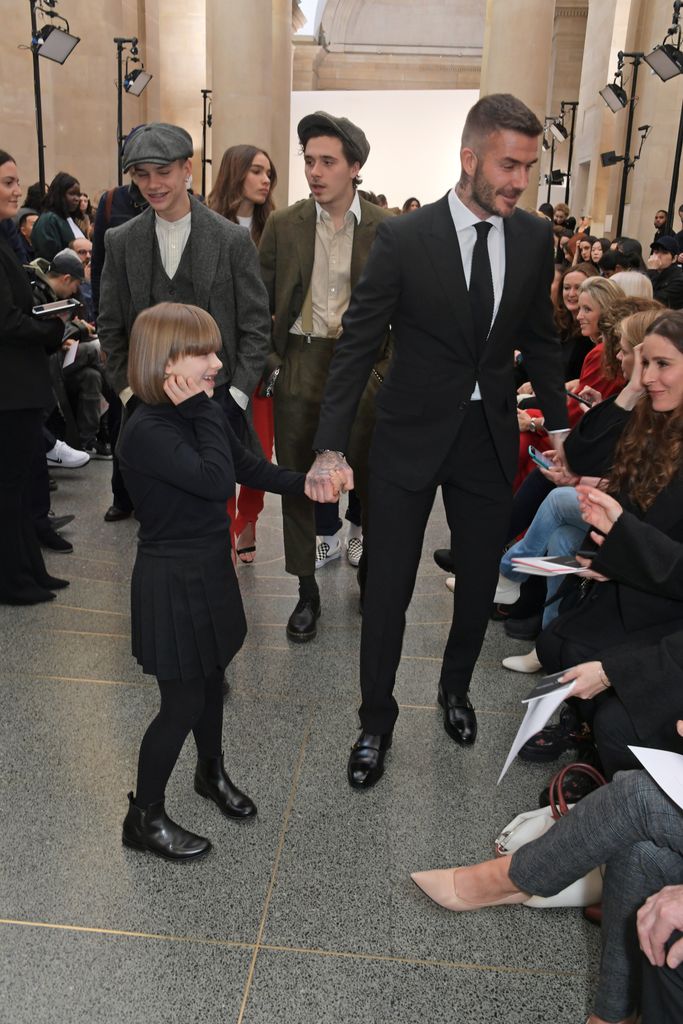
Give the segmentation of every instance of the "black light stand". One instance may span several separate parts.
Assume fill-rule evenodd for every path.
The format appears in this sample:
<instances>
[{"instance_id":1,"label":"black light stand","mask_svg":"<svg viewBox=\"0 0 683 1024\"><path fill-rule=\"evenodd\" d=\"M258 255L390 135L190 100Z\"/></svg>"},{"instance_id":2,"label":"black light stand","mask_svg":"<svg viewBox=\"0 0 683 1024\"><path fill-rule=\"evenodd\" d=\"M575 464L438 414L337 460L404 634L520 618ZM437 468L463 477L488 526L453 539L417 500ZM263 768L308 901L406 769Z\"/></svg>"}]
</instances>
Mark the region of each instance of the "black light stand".
<instances>
[{"instance_id":1,"label":"black light stand","mask_svg":"<svg viewBox=\"0 0 683 1024\"><path fill-rule=\"evenodd\" d=\"M639 66L644 56L644 52L627 52L619 51L618 56L618 65L620 70L626 57L631 59L633 70L631 81L630 96L628 100L628 117L625 144L624 159L616 229L616 237L620 237L622 229L628 179L628 175L635 165L635 161L631 160L630 150L635 106L635 94Z\"/></svg>"},{"instance_id":2,"label":"black light stand","mask_svg":"<svg viewBox=\"0 0 683 1024\"><path fill-rule=\"evenodd\" d=\"M212 164L212 160L206 156L207 128L211 128L212 124L211 99L209 98L212 94L212 89L202 89L203 108L202 131L202 167L201 190L202 196L206 198L206 164Z\"/></svg>"},{"instance_id":3,"label":"black light stand","mask_svg":"<svg viewBox=\"0 0 683 1024\"><path fill-rule=\"evenodd\" d=\"M123 184L122 160L123 136L123 109L122 100L124 91L129 92L136 96L140 95L153 76L144 71L144 66L139 58L138 43L137 37L125 38L117 37L113 39L117 49L117 170L119 187ZM130 53L126 58L125 77L123 67L123 50L126 45L130 46ZM128 66L130 61L140 64L140 68L129 72Z\"/></svg>"},{"instance_id":4,"label":"black light stand","mask_svg":"<svg viewBox=\"0 0 683 1024\"><path fill-rule=\"evenodd\" d=\"M674 219L674 210L678 188L680 164L683 151L683 104L681 110L675 154L668 208L668 222L671 226L673 231Z\"/></svg>"},{"instance_id":5,"label":"black light stand","mask_svg":"<svg viewBox=\"0 0 683 1024\"><path fill-rule=\"evenodd\" d=\"M566 177L565 198L565 204L569 205L570 187L571 172L575 132L575 122L576 110L578 106L578 101L561 101L561 116L563 117L566 109L571 109L571 123L569 133L569 147Z\"/></svg>"},{"instance_id":6,"label":"black light stand","mask_svg":"<svg viewBox=\"0 0 683 1024\"><path fill-rule=\"evenodd\" d=\"M33 40L37 38L37 31L36 8L38 0L29 0L30 6L32 41L31 47L32 53L34 88L36 126L38 149L38 172L41 191L41 195L45 193L45 176L44 145L42 115L42 105L38 48Z\"/></svg>"},{"instance_id":7,"label":"black light stand","mask_svg":"<svg viewBox=\"0 0 683 1024\"><path fill-rule=\"evenodd\" d=\"M553 184L554 156L555 156L555 138L551 134L550 155L550 163L548 172L546 176L547 185L548 185L546 202L550 205L551 195L551 191ZM551 118L550 121L555 120Z\"/></svg>"}]
</instances>

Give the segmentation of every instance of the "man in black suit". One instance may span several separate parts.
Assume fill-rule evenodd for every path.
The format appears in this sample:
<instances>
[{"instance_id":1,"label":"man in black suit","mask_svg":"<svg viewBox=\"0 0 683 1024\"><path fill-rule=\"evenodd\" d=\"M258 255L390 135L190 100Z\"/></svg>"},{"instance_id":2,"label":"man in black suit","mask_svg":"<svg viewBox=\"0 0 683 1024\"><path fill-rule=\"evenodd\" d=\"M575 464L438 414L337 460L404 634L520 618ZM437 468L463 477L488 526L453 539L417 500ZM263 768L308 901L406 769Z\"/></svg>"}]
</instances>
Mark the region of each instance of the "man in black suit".
<instances>
[{"instance_id":1,"label":"man in black suit","mask_svg":"<svg viewBox=\"0 0 683 1024\"><path fill-rule=\"evenodd\" d=\"M340 479L352 487L352 473L343 456L356 407L382 338L390 324L396 341L392 364L376 401L376 427L370 453L368 566L361 645L361 735L351 751L348 780L356 788L372 786L381 775L399 709L392 693L401 653L406 611L412 596L426 525L438 486L442 488L456 573L453 622L444 655L439 688L446 732L461 745L474 743L477 722L468 694L471 675L484 638L511 510L511 485L516 471L518 447L513 350L520 348L550 431L556 431L559 445L567 422L560 348L553 324L550 290L553 274L553 243L549 222L515 209L536 161L541 124L531 110L511 95L491 95L480 100L468 114L462 138L460 182L443 199L405 217L385 219L380 226L363 275L355 289L333 357L315 442L317 456L308 476L316 499L325 499Z\"/></svg>"}]
</instances>

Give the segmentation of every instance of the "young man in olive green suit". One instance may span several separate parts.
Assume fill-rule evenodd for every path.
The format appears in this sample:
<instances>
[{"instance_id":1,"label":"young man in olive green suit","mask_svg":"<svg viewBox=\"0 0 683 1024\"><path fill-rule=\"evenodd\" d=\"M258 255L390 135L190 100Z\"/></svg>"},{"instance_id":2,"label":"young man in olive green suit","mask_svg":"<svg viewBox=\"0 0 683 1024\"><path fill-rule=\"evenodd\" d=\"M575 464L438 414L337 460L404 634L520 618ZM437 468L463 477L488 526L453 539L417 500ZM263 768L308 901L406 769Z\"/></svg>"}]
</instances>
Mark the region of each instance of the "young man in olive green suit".
<instances>
[{"instance_id":1,"label":"young man in olive green suit","mask_svg":"<svg viewBox=\"0 0 683 1024\"><path fill-rule=\"evenodd\" d=\"M319 413L335 342L341 333L341 318L366 261L379 223L386 215L382 209L359 198L357 190L359 172L371 149L363 132L349 120L318 112L304 118L298 125L311 197L269 216L260 245L261 268L273 316L273 349L268 364L270 372L279 369L274 385L275 443L279 463L305 472L310 465ZM282 496L286 571L299 577L299 600L287 623L287 634L292 641L303 643L315 638L321 602L315 578L316 538L314 506L305 498ZM374 420L374 397L388 359L385 345L381 358L371 372L354 423L346 455L355 472L356 489L364 508L367 484L367 457Z\"/></svg>"}]
</instances>

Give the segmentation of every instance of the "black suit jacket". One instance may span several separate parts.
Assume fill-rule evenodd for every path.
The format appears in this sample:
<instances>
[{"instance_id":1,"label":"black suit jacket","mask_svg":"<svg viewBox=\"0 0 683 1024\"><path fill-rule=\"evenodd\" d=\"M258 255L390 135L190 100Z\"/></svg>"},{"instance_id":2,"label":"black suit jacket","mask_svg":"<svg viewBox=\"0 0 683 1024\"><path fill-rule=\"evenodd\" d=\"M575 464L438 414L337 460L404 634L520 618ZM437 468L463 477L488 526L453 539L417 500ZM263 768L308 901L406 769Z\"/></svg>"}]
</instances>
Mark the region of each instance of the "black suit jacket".
<instances>
[{"instance_id":1,"label":"black suit jacket","mask_svg":"<svg viewBox=\"0 0 683 1024\"><path fill-rule=\"evenodd\" d=\"M370 457L371 471L410 490L419 490L433 481L456 437L477 380L495 447L505 474L512 482L517 468L518 439L513 351L518 346L550 429L564 429L567 424L561 349L555 330L549 293L553 274L553 252L550 226L545 221L518 210L505 223L506 272L500 307L482 356L478 358L469 298L456 234L447 197L405 217L389 218L379 225L372 250L343 320L343 333L335 347L314 447L345 450L355 411L386 329L391 324L395 347L390 369L376 399L377 419Z\"/></svg>"},{"instance_id":2,"label":"black suit jacket","mask_svg":"<svg viewBox=\"0 0 683 1024\"><path fill-rule=\"evenodd\" d=\"M61 344L64 326L60 319L38 320L30 314L34 303L28 276L12 250L4 239L0 239L0 411L52 407L53 397L49 373L47 352L55 351Z\"/></svg>"}]
</instances>

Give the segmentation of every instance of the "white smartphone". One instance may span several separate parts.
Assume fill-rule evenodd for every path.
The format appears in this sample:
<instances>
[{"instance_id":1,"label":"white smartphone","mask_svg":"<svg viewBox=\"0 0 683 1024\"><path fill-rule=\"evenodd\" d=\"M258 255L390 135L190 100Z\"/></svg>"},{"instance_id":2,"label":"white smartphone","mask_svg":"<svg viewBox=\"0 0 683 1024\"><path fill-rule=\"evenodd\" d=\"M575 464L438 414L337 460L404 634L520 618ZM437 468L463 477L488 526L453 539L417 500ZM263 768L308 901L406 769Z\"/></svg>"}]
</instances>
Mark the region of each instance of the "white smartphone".
<instances>
[{"instance_id":1,"label":"white smartphone","mask_svg":"<svg viewBox=\"0 0 683 1024\"><path fill-rule=\"evenodd\" d=\"M40 305L34 306L31 312L37 317L46 317L53 316L60 313L68 311L74 311L82 305L77 301L73 299L66 299Z\"/></svg>"}]
</instances>

